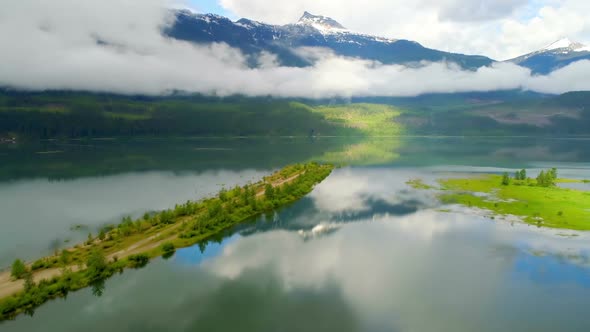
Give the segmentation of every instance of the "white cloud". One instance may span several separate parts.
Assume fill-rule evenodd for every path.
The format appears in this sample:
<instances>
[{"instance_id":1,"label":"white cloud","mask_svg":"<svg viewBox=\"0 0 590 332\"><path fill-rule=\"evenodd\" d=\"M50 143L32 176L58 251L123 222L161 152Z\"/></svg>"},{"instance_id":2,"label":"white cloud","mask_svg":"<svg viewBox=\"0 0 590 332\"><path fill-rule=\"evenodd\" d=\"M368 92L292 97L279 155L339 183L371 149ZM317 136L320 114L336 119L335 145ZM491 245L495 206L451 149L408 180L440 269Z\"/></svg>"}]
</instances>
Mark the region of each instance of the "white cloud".
<instances>
[{"instance_id":1,"label":"white cloud","mask_svg":"<svg viewBox=\"0 0 590 332\"><path fill-rule=\"evenodd\" d=\"M442 4L440 14L440 18L453 21L462 21L469 22L495 19L505 17L514 13L514 11L527 3L527 0L481 0L475 1L452 0L448 1L439 1L438 4Z\"/></svg>"},{"instance_id":2,"label":"white cloud","mask_svg":"<svg viewBox=\"0 0 590 332\"><path fill-rule=\"evenodd\" d=\"M371 61L339 57L325 50L312 50L317 61L314 66L306 68L292 68L278 67L272 56L264 55L260 60L261 68L248 68L245 58L240 52L225 45L196 46L185 42L167 39L161 36L160 29L172 20L165 8L171 3L165 0L143 0L140 7L136 2L111 0L91 3L68 0L43 1L23 0L6 5L0 13L0 42L4 46L0 56L0 85L36 90L51 89L70 89L160 95L176 90L222 95L236 94L290 97L408 96L436 92L482 91L501 89L530 88L536 91L556 93L583 89L590 90L590 83L584 78L590 70L588 62L581 62L558 71L547 77L531 77L529 71L511 64L501 63L474 71L465 71L450 63L424 63L421 68L408 68L397 65L385 65Z\"/></svg>"},{"instance_id":3,"label":"white cloud","mask_svg":"<svg viewBox=\"0 0 590 332\"><path fill-rule=\"evenodd\" d=\"M223 7L239 16L280 24L293 23L304 10L332 17L350 29L367 33L394 38L414 40L432 48L468 54L482 54L499 60L511 58L533 51L565 36L578 40L590 42L590 23L587 14L589 8L587 0L452 0L421 0L417 1L393 0L375 0L369 1L347 0L278 0L270 2L263 0L219 0Z\"/></svg>"}]
</instances>

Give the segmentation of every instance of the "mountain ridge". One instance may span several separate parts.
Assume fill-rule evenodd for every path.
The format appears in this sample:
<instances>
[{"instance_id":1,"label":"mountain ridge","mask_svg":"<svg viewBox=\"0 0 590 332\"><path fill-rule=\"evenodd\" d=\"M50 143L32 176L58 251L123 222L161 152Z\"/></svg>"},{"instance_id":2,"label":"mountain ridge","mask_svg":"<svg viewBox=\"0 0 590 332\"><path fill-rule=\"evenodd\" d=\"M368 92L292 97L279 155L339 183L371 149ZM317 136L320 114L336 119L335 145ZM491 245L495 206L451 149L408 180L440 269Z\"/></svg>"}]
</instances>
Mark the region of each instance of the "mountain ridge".
<instances>
[{"instance_id":1,"label":"mountain ridge","mask_svg":"<svg viewBox=\"0 0 590 332\"><path fill-rule=\"evenodd\" d=\"M484 56L453 53L427 48L414 41L399 39L394 39L357 33L344 29L343 25L328 17L304 13L299 22L283 25L274 25L243 18L236 21L217 15L199 14L186 10L176 10L176 22L164 31L165 35L180 40L201 44L216 42L223 42L232 47L238 48L248 57L250 66L256 66L258 56L264 52L276 55L280 65L302 67L311 65L311 61L298 54L295 50L301 47L319 47L329 49L337 55L376 61L386 64L400 64L414 66L424 61L428 62L451 61L467 69L474 69L491 64L493 60Z\"/></svg>"},{"instance_id":2,"label":"mountain ridge","mask_svg":"<svg viewBox=\"0 0 590 332\"><path fill-rule=\"evenodd\" d=\"M538 50L506 61L531 69L532 73L544 75L575 62L583 60L590 60L590 47L579 42L573 41L566 37L556 41Z\"/></svg>"},{"instance_id":3,"label":"mountain ridge","mask_svg":"<svg viewBox=\"0 0 590 332\"><path fill-rule=\"evenodd\" d=\"M164 32L168 37L200 44L215 42L225 43L232 47L238 48L247 56L249 65L253 67L257 67L259 56L265 52L276 56L280 66L304 67L312 65L313 61L304 57L296 49L303 47L318 47L331 50L336 55L380 62L384 64L397 64L415 67L424 62L454 62L464 69L474 70L498 62L484 55L472 55L442 51L426 47L415 41L377 36L355 32L345 28L341 23L327 16L315 15L307 11L294 23L282 25L275 25L244 18L234 21L216 14L201 14L185 9L173 10L176 19L175 23ZM545 75L580 60L590 60L590 46L566 38L562 38L538 50L502 62L513 63L531 70L533 74Z\"/></svg>"}]
</instances>

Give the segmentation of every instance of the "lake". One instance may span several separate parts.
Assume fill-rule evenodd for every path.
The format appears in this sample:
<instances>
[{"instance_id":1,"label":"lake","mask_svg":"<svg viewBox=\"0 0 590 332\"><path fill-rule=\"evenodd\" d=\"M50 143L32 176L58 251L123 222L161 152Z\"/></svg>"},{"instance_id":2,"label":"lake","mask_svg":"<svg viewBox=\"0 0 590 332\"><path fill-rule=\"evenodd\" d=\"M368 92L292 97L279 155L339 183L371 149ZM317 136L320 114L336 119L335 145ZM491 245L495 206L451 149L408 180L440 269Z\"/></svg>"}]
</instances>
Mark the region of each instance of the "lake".
<instances>
[{"instance_id":1,"label":"lake","mask_svg":"<svg viewBox=\"0 0 590 332\"><path fill-rule=\"evenodd\" d=\"M14 321L0 323L1 331L364 331L590 331L590 319L586 313L590 303L590 233L540 228L522 224L512 218L492 219L483 211L439 204L433 191L413 190L405 182L416 177L433 184L438 178L477 173L501 172L527 168L530 174L555 166L563 177L590 179L590 139L511 138L410 138L365 140L336 138L210 139L46 142L16 146L0 144L0 226L0 266L7 267L17 257L30 260L80 241L106 224L118 222L123 216L137 216L210 195L218 190L253 181L287 164L312 160L346 163L302 200L226 232L208 243L178 250L170 259L156 259L143 269L129 270L106 281L103 288L82 290L39 307L32 316L21 315Z\"/></svg>"}]
</instances>

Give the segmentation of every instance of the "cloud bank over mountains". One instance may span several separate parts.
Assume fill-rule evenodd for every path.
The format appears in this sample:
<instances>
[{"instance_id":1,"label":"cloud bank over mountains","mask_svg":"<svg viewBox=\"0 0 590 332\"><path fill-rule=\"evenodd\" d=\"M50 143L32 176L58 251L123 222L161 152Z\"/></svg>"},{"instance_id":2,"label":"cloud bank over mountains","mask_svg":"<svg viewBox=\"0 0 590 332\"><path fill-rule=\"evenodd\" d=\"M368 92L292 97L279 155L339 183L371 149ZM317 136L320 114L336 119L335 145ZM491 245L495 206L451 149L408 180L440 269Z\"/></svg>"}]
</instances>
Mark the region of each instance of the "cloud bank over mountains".
<instances>
[{"instance_id":1,"label":"cloud bank over mountains","mask_svg":"<svg viewBox=\"0 0 590 332\"><path fill-rule=\"evenodd\" d=\"M330 16L343 24L348 28L356 31L393 38L415 40L428 47L446 51L467 54L483 54L497 60L509 59L541 48L553 41L566 37L583 42L590 42L590 21L588 17L588 0L419 0L415 1L399 0L372 0L368 1L350 0L277 0L273 1L259 0L219 0L222 6L239 17L245 17L269 23L285 24L291 22L305 10Z\"/></svg>"},{"instance_id":2,"label":"cloud bank over mountains","mask_svg":"<svg viewBox=\"0 0 590 332\"><path fill-rule=\"evenodd\" d=\"M529 70L509 63L499 63L473 71L466 71L451 63L422 63L420 67L410 68L399 65L384 65L377 62L336 56L326 50L310 49L300 50L316 60L314 65L306 68L278 67L271 54L261 55L259 68L248 68L246 57L237 50L223 44L200 46L164 37L161 33L162 28L173 23L173 17L168 9L173 3L165 0L145 0L141 2L106 0L91 3L69 0L40 1L23 0L3 5L0 15L0 41L4 48L0 55L0 86L31 90L83 90L129 94L163 95L176 91L182 91L224 96L235 94L253 96L302 97L314 98L364 96L413 96L425 93L439 93L523 88L546 93L561 93L573 90L590 90L590 61L580 61L546 76L532 76Z\"/></svg>"}]
</instances>

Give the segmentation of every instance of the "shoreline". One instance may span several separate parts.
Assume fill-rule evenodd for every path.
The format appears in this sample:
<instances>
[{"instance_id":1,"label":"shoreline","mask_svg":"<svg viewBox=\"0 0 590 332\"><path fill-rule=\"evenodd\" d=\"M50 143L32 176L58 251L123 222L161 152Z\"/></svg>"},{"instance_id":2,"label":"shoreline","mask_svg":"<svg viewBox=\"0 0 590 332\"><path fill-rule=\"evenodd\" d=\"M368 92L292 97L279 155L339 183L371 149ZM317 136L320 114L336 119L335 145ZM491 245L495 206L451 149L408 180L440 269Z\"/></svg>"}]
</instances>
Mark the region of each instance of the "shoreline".
<instances>
[{"instance_id":1,"label":"shoreline","mask_svg":"<svg viewBox=\"0 0 590 332\"><path fill-rule=\"evenodd\" d=\"M465 178L439 179L441 193L437 196L441 202L448 204L458 204L464 206L484 209L493 213L492 219L504 215L513 215L519 217L526 224L554 229L578 231L590 231L590 192L584 190L564 188L557 186L561 183L587 183L587 180L565 179L555 179L555 185L539 186L533 179L515 180L508 184L502 184L504 176L495 174L480 174L473 177ZM413 188L420 189L417 185Z\"/></svg>"},{"instance_id":2,"label":"shoreline","mask_svg":"<svg viewBox=\"0 0 590 332\"><path fill-rule=\"evenodd\" d=\"M34 285L25 290L25 280L11 278L10 271L0 272L0 321L11 319L24 312L33 312L35 308L54 298L66 296L68 292L78 290L104 281L117 272L121 272L128 268L139 268L145 266L152 258L174 254L176 249L193 246L254 217L296 201L308 194L315 186L331 174L334 166L310 163L287 166L256 183L221 191L217 196L194 202L189 201L174 208L151 215L147 214L135 221L125 217L121 224L108 227L95 237L89 235L89 239L84 243L62 250L60 255L52 255L27 264Z\"/></svg>"}]
</instances>

